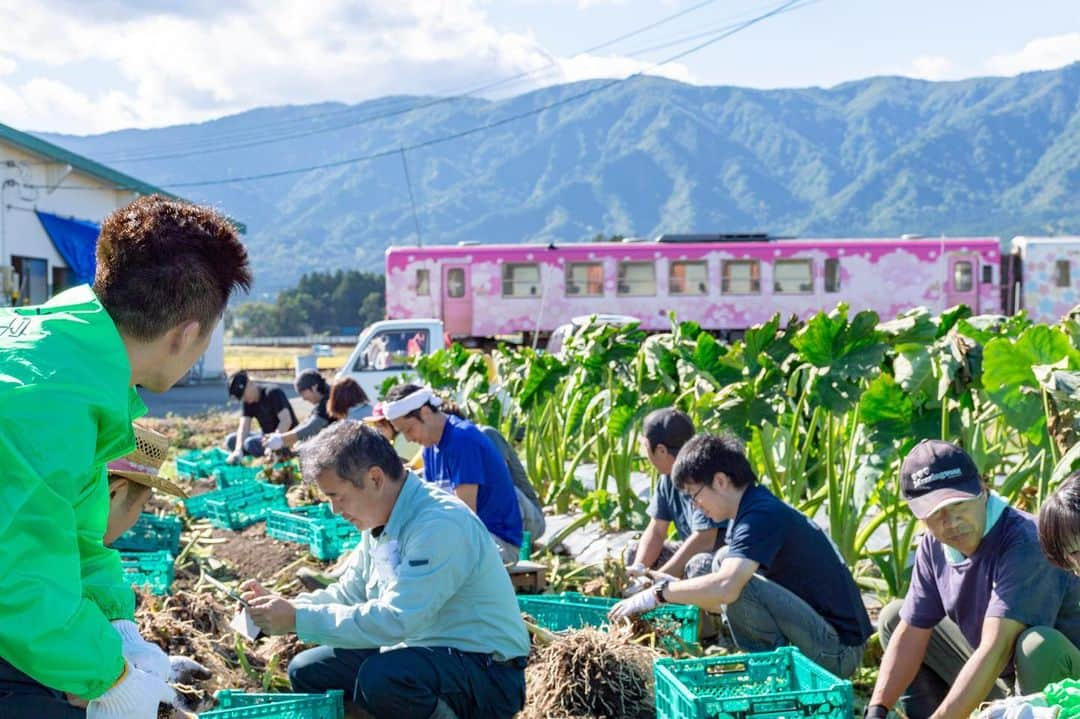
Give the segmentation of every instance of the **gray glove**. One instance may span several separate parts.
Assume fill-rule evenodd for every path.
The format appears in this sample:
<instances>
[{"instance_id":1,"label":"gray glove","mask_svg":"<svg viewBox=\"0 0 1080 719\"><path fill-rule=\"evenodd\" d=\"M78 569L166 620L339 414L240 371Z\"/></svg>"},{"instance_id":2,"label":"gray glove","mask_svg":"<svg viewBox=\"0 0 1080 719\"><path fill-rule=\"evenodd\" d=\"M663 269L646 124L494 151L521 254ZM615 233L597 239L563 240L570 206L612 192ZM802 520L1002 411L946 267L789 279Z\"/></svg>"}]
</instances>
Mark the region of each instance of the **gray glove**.
<instances>
[{"instance_id":1,"label":"gray glove","mask_svg":"<svg viewBox=\"0 0 1080 719\"><path fill-rule=\"evenodd\" d=\"M177 702L175 691L161 678L132 666L129 663L127 673L121 681L104 694L88 703L86 714L87 719L156 719L159 705L163 703L173 705Z\"/></svg>"},{"instance_id":2,"label":"gray glove","mask_svg":"<svg viewBox=\"0 0 1080 719\"><path fill-rule=\"evenodd\" d=\"M189 685L196 681L203 681L211 678L212 672L199 662L184 656L173 655L169 657L170 670L169 682L173 684L180 684Z\"/></svg>"}]
</instances>

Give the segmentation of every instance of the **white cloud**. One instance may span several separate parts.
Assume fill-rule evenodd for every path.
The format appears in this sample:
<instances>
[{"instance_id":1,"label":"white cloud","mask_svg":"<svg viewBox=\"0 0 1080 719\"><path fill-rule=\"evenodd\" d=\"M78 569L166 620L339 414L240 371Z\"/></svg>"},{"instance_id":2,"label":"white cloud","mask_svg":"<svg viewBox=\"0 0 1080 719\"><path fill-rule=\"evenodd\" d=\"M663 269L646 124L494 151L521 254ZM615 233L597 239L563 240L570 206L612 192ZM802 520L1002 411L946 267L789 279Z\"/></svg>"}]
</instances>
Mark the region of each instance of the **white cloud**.
<instances>
[{"instance_id":1,"label":"white cloud","mask_svg":"<svg viewBox=\"0 0 1080 719\"><path fill-rule=\"evenodd\" d=\"M647 64L620 57L553 58L532 35L500 31L486 17L480 0L433 2L429 0L374 0L361 4L348 0L265 0L241 3L201 3L185 16L168 8L177 4L160 0L137 11L123 12L123 0L94 0L92 12L72 9L84 6L71 0L40 0L34 3L0 0L0 27L4 27L5 52L26 71L28 64L38 71L36 80L0 92L0 121L30 129L88 133L131 126L143 127L198 121L262 105L297 104L330 100L353 102L388 94L445 94L484 85L500 78L540 70L504 88L503 94L521 92L544 85L592 77L624 76L648 68ZM656 73L689 81L686 66L661 67ZM106 87L95 94L81 87L79 72L87 72L87 87Z\"/></svg>"},{"instance_id":2,"label":"white cloud","mask_svg":"<svg viewBox=\"0 0 1080 719\"><path fill-rule=\"evenodd\" d=\"M910 77L934 81L948 79L953 66L952 62L948 57L933 55L918 56L913 60L910 67L901 74Z\"/></svg>"},{"instance_id":3,"label":"white cloud","mask_svg":"<svg viewBox=\"0 0 1080 719\"><path fill-rule=\"evenodd\" d=\"M994 74L1010 76L1030 71L1054 69L1067 65L1080 59L1080 31L1064 34L1039 38L1030 41L1018 52L994 56L987 60L986 65L987 69Z\"/></svg>"},{"instance_id":4,"label":"white cloud","mask_svg":"<svg viewBox=\"0 0 1080 719\"><path fill-rule=\"evenodd\" d=\"M0 55L0 76L13 74L17 67L17 63L12 59L2 55Z\"/></svg>"}]
</instances>

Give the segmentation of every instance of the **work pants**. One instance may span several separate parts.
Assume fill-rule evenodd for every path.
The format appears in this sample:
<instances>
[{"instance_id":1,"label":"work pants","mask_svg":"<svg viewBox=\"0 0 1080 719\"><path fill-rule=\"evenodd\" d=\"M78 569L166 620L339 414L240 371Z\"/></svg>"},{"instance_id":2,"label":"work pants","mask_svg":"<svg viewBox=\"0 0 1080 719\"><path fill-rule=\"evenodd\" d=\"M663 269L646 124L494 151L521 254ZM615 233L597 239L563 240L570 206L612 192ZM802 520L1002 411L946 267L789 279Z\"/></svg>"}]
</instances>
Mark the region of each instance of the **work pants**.
<instances>
[{"instance_id":1,"label":"work pants","mask_svg":"<svg viewBox=\"0 0 1080 719\"><path fill-rule=\"evenodd\" d=\"M85 719L86 711L70 705L63 693L48 688L17 669L6 661L0 658L0 716L4 719Z\"/></svg>"},{"instance_id":2,"label":"work pants","mask_svg":"<svg viewBox=\"0 0 1080 719\"><path fill-rule=\"evenodd\" d=\"M440 699L453 710L459 719L509 719L523 708L525 699L524 658L505 663L495 662L490 655L464 652L444 647L411 647L382 652L378 650L340 649L321 646L299 653L289 665L288 672L292 688L298 692L321 693L331 689L343 689L347 700L379 719L429 719Z\"/></svg>"}]
</instances>

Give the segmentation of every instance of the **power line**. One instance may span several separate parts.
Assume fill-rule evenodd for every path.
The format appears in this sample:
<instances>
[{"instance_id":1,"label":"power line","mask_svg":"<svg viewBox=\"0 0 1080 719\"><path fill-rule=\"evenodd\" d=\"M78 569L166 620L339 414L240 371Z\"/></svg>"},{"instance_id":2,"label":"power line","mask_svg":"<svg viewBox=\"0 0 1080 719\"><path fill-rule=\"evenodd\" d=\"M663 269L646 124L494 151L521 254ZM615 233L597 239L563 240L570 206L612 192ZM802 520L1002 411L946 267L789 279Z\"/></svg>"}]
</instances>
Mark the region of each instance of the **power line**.
<instances>
[{"instance_id":1,"label":"power line","mask_svg":"<svg viewBox=\"0 0 1080 719\"><path fill-rule=\"evenodd\" d=\"M647 71L684 58L780 13L802 7L818 0L788 0L780 6L743 22L703 42L625 78L607 81L600 85L530 110L465 130L406 146L331 162L290 169L239 177L165 184L170 188L202 187L268 179L339 167L388 157L399 152L412 151L463 138L505 125L596 94L632 78L643 76Z\"/></svg>"},{"instance_id":2,"label":"power line","mask_svg":"<svg viewBox=\"0 0 1080 719\"><path fill-rule=\"evenodd\" d=\"M356 119L345 123L274 137L260 137L261 131L273 125L265 125L253 134L254 127L233 135L217 136L214 143L192 150L170 154L140 154L102 155L99 161L132 163L181 158L199 154L207 154L280 142L343 129L382 119L387 119L485 92L545 72L557 64L556 59L550 59L545 65L504 78L431 100ZM589 54L650 31L712 4L718 0L704 0L696 4L636 29L578 52L574 56ZM298 122L309 123L313 120L352 112L358 108L348 109L283 122L287 123ZM176 143L173 147L191 147L189 143ZM222 139L230 141L221 144ZM239 141L238 145L231 141Z\"/></svg>"},{"instance_id":3,"label":"power line","mask_svg":"<svg viewBox=\"0 0 1080 719\"><path fill-rule=\"evenodd\" d=\"M340 167L384 158L460 139L508 124L576 101L598 93L627 80L645 75L648 71L691 55L766 19L820 2L822 0L786 0L782 5L720 32L706 41L654 64L650 67L621 79L610 80L596 86L527 111L458 132L409 145L336 161L277 171L237 177L163 184L167 188L204 187L269 179ZM95 190L95 188L62 185L56 190ZM44 188L47 186L25 183L19 183L30 188ZM135 188L121 186L116 188L122 190L135 190Z\"/></svg>"}]
</instances>

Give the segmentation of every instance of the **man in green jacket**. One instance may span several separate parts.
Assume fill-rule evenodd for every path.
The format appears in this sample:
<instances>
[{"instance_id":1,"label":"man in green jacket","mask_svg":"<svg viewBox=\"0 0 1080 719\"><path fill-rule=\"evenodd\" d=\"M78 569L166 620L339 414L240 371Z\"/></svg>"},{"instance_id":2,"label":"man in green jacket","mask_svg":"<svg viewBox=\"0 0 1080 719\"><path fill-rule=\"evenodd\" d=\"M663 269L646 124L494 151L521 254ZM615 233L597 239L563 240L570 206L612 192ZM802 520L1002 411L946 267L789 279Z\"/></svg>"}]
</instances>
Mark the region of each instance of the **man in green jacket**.
<instances>
[{"instance_id":1,"label":"man in green jacket","mask_svg":"<svg viewBox=\"0 0 1080 719\"><path fill-rule=\"evenodd\" d=\"M98 243L95 285L72 288L40 306L0 309L0 465L3 475L0 487L0 633L0 717L15 718L88 717L98 719L155 717L158 703L172 699L166 655L141 638L134 622L134 595L123 574L118 554L102 545L110 506L104 465L136 448L131 421L146 411L134 387L163 392L181 378L203 352L233 290L251 285L246 251L226 219L209 209L148 195L113 213L104 221Z\"/></svg>"}]
</instances>

